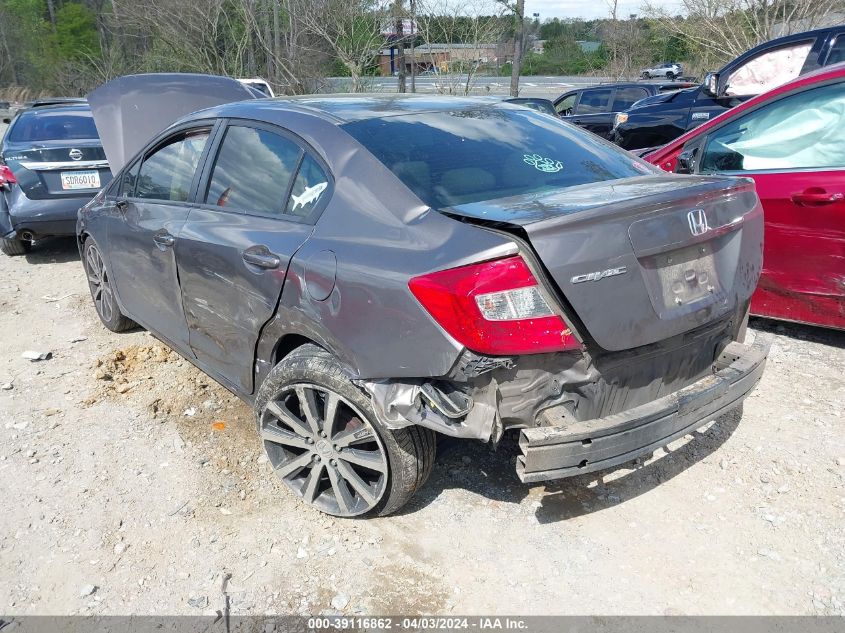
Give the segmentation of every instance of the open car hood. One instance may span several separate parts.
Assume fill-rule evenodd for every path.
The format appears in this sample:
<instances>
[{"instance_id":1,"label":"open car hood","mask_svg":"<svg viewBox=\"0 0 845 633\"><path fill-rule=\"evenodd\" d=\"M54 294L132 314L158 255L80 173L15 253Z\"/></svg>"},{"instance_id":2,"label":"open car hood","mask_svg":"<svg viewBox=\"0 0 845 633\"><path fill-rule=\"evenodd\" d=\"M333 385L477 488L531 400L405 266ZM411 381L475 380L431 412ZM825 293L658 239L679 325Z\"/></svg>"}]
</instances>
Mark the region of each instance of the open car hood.
<instances>
[{"instance_id":1,"label":"open car hood","mask_svg":"<svg viewBox=\"0 0 845 633\"><path fill-rule=\"evenodd\" d=\"M235 79L211 75L175 73L157 73L122 76L103 85L86 95L112 172L116 174L123 166L157 134L185 115L206 108L227 103L257 98L256 93Z\"/></svg>"}]
</instances>

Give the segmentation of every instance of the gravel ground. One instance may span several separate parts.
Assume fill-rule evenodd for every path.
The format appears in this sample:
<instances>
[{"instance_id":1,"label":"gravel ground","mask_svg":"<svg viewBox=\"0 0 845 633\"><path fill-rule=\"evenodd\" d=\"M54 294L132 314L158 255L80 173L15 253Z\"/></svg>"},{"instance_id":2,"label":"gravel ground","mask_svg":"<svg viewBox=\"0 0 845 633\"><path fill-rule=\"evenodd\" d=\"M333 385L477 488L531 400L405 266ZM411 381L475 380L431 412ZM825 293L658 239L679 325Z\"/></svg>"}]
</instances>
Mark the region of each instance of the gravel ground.
<instances>
[{"instance_id":1,"label":"gravel ground","mask_svg":"<svg viewBox=\"0 0 845 633\"><path fill-rule=\"evenodd\" d=\"M764 379L739 415L731 414L645 460L620 469L544 485L521 485L513 472L514 446L507 443L495 453L479 443L443 441L431 480L401 515L367 521L333 520L299 504L274 477L260 450L249 408L143 331L112 335L97 322L72 239L46 242L26 258L0 257L0 489L4 503L0 548L0 611L10 614L201 614L222 610L228 600L232 613L659 614L845 614L845 428L845 334L756 320L752 327L772 331L775 340ZM52 359L32 363L21 356L27 350L52 352Z\"/></svg>"}]
</instances>

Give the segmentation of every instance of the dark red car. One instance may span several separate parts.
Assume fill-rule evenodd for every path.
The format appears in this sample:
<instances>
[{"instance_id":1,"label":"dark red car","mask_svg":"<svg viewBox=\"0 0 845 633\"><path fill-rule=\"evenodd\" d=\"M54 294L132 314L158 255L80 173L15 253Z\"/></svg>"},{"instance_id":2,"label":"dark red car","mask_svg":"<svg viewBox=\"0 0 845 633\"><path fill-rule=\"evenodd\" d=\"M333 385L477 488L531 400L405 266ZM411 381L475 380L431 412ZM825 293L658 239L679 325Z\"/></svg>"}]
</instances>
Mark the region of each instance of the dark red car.
<instances>
[{"instance_id":1,"label":"dark red car","mask_svg":"<svg viewBox=\"0 0 845 633\"><path fill-rule=\"evenodd\" d=\"M756 315L829 327L845 329L845 67L845 63L827 67L796 79L746 102L644 156L646 160L666 170L681 173L747 176L754 180L765 214L764 265L758 288L752 299L751 312ZM710 230L705 216L696 230Z\"/></svg>"}]
</instances>

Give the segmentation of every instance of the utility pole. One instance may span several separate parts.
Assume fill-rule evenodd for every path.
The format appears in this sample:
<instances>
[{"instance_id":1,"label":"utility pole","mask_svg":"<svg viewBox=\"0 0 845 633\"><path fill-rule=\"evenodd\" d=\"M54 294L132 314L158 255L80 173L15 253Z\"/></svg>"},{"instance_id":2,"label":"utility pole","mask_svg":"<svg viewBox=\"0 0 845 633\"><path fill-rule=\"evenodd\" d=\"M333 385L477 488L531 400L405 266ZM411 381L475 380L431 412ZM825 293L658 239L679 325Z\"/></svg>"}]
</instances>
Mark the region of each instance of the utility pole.
<instances>
[{"instance_id":1,"label":"utility pole","mask_svg":"<svg viewBox=\"0 0 845 633\"><path fill-rule=\"evenodd\" d=\"M524 8L525 0L516 0L515 10L516 28L515 33L510 90L510 97L518 97L519 91L519 80L521 69L524 32Z\"/></svg>"},{"instance_id":2,"label":"utility pole","mask_svg":"<svg viewBox=\"0 0 845 633\"><path fill-rule=\"evenodd\" d=\"M406 93L406 68L404 48L403 19L403 0L395 0L394 8L396 21L397 51L398 75L398 93Z\"/></svg>"},{"instance_id":3,"label":"utility pole","mask_svg":"<svg viewBox=\"0 0 845 633\"><path fill-rule=\"evenodd\" d=\"M411 38L410 41L411 63L411 92L415 93L416 91L415 81L416 75L415 39L416 35L415 31L416 25L416 0L410 0L411 22L410 34Z\"/></svg>"}]
</instances>

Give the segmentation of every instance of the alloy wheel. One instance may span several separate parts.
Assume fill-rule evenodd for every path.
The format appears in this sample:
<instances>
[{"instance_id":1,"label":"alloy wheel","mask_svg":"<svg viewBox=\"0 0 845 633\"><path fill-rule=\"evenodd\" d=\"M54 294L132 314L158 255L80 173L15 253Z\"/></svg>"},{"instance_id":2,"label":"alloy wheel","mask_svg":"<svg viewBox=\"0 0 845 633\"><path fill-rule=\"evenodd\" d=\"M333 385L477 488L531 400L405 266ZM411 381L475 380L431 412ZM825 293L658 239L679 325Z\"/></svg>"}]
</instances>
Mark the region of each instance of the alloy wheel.
<instances>
[{"instance_id":1,"label":"alloy wheel","mask_svg":"<svg viewBox=\"0 0 845 633\"><path fill-rule=\"evenodd\" d=\"M100 253L95 245L90 244L86 250L85 263L86 272L95 307L100 317L107 322L111 321L114 315L112 290L109 278Z\"/></svg>"},{"instance_id":2,"label":"alloy wheel","mask_svg":"<svg viewBox=\"0 0 845 633\"><path fill-rule=\"evenodd\" d=\"M261 435L270 463L281 480L307 503L326 513L338 516L356 516L372 510L384 495L388 481L388 462L385 448L369 421L350 401L327 388L312 384L300 383L286 387L267 403L261 415Z\"/></svg>"}]
</instances>

